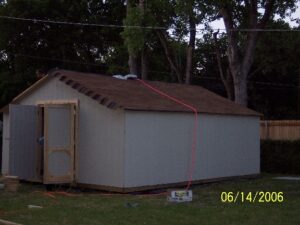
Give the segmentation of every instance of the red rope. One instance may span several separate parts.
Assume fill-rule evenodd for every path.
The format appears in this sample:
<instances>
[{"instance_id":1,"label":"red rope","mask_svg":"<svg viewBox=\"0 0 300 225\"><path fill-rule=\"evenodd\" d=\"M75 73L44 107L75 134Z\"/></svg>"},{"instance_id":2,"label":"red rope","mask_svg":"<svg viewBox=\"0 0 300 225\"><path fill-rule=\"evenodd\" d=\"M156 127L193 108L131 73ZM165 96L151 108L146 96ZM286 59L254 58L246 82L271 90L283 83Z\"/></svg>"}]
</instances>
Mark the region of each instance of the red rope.
<instances>
[{"instance_id":1,"label":"red rope","mask_svg":"<svg viewBox=\"0 0 300 225\"><path fill-rule=\"evenodd\" d=\"M187 191L190 187L192 183L193 175L195 169L196 159L196 155L197 135L198 116L198 112L196 108L191 105L184 102L178 99L163 92L158 89L147 83L143 80L137 79L139 82L152 91L159 94L160 95L173 101L180 105L181 105L191 110L194 114L194 124L193 131L192 144L191 161L188 170L188 182L186 188Z\"/></svg>"}]
</instances>

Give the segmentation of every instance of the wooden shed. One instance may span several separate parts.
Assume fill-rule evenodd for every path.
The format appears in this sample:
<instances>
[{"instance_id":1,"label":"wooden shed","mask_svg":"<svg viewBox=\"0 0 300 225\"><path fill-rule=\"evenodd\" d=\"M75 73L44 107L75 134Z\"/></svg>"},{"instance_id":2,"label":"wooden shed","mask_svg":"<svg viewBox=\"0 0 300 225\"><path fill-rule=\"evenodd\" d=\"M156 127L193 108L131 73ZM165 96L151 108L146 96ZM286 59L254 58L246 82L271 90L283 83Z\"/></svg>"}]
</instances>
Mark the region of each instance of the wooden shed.
<instances>
[{"instance_id":1,"label":"wooden shed","mask_svg":"<svg viewBox=\"0 0 300 225\"><path fill-rule=\"evenodd\" d=\"M3 140L2 173L19 176L21 179L41 182L46 184L59 183L70 183L95 188L124 192L181 184L188 180L188 169L191 162L191 151L194 116L189 109L152 91L137 80L122 80L107 76L62 70L55 70L38 81L14 99L9 106L2 108L3 116ZM198 182L238 176L253 175L260 173L260 140L259 119L260 114L217 95L201 87L196 86L146 81L152 86L163 92L189 104L198 110L196 161L192 182Z\"/></svg>"}]
</instances>

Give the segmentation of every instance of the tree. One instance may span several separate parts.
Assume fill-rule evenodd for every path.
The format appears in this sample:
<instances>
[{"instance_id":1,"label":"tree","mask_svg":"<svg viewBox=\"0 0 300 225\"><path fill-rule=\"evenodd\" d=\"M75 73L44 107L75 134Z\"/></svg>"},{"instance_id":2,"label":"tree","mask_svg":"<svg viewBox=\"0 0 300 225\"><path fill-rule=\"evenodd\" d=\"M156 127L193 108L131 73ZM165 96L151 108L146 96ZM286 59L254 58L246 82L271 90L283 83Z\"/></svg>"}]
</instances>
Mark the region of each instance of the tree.
<instances>
[{"instance_id":1,"label":"tree","mask_svg":"<svg viewBox=\"0 0 300 225\"><path fill-rule=\"evenodd\" d=\"M200 21L202 18L200 20L199 16L202 15L202 11L197 11L196 6L196 1L194 0L178 0L176 6L176 12L178 16L177 23L181 27L187 27L186 34L188 33L189 38L186 49L186 56L185 75L184 77L186 85L191 83L191 75L193 68L193 58L195 46L196 36L196 26ZM199 13L197 15L197 12L201 12Z\"/></svg>"},{"instance_id":2,"label":"tree","mask_svg":"<svg viewBox=\"0 0 300 225\"><path fill-rule=\"evenodd\" d=\"M184 75L185 73L184 79L186 84L190 84L193 72L194 64L194 54L196 38L196 26L201 23L205 23L207 21L206 18L207 15L210 14L211 10L210 4L206 4L204 1L194 0L176 0L176 15L177 13L176 24L178 26L182 29L182 35L188 35L189 38L186 49L186 59L185 70ZM183 28L186 27L186 29Z\"/></svg>"},{"instance_id":3,"label":"tree","mask_svg":"<svg viewBox=\"0 0 300 225\"><path fill-rule=\"evenodd\" d=\"M6 103L23 89L27 87L37 79L35 73L37 69L49 70L55 67L83 71L96 72L102 74L107 73L109 67L109 63L114 61L111 57L116 57L115 53L123 44L120 35L121 28L113 28L89 26L79 26L54 23L44 23L32 21L15 20L0 18L0 61L1 65L0 70L0 104L2 105ZM122 21L125 16L126 11L124 0L102 1L95 0L87 1L44 0L16 1L11 0L0 3L0 15L24 18L29 18L44 20L74 22L96 24L109 24L122 25Z\"/></svg>"},{"instance_id":4,"label":"tree","mask_svg":"<svg viewBox=\"0 0 300 225\"><path fill-rule=\"evenodd\" d=\"M278 30L283 30L286 32L262 32L260 37L257 42L255 52L255 58L248 76L247 82L248 92L248 106L262 113L266 119L294 119L299 118L299 113L297 116L297 96L299 89L297 85L299 81L298 76L299 78L300 38L299 32L292 31L299 28L291 28L289 24L280 19L268 21L267 29ZM230 78L227 73L227 68L229 68L228 58L226 54L227 44L227 38L226 33L219 33L216 46L214 38L214 31L206 31L202 37L198 39L195 54L196 59L197 58L195 82L223 96L230 96L224 83L226 83L220 75L220 66L226 79ZM217 59L216 52L216 47L219 54L219 59Z\"/></svg>"},{"instance_id":5,"label":"tree","mask_svg":"<svg viewBox=\"0 0 300 225\"><path fill-rule=\"evenodd\" d=\"M290 80L295 83L295 69L299 64L299 53L291 51L300 48L295 45L299 40L296 31L290 42L284 37L275 37L274 33L262 33L252 29L275 28L281 27L274 24L274 14L280 15L283 19L289 9L294 10L296 0L281 1L277 0L245 0L241 1L197 0L153 0L149 1L137 0L130 0L131 6L124 0L101 1L97 0L86 1L82 0L74 1L58 0L0 1L0 15L56 21L63 21L118 26L77 26L58 23L42 23L35 21L27 21L6 19L0 18L0 105L6 103L19 92L31 84L36 80L35 73L37 69L47 70L54 67L105 74L128 73L128 67L125 62L130 58L130 72L138 74L144 79L159 80L170 82L190 83L203 85L203 77L210 77L205 83L206 87L232 99L234 89L235 100L242 104L249 101L249 106L259 110L263 109L267 116L282 115L287 111L292 116L294 112L289 105L275 109L277 99L284 100L277 95L264 92L255 86L252 81L283 82ZM197 26L216 19L221 17L226 25L227 33L214 34L207 25L203 36L195 34ZM295 93L291 93L294 97L288 100L295 106ZM290 27L283 24L282 30ZM129 25L124 30L120 25ZM247 81L251 85L247 91ZM272 49L268 46L272 43Z\"/></svg>"},{"instance_id":6,"label":"tree","mask_svg":"<svg viewBox=\"0 0 300 225\"><path fill-rule=\"evenodd\" d=\"M126 17L124 20L124 25L126 26L122 34L123 37L128 50L129 59L128 62L130 73L138 75L140 74L142 79L148 79L147 60L147 40L146 42L148 32L143 28L146 24L146 13L145 9L144 0L139 0L138 2L131 0L127 0L126 7L127 12L126 13ZM139 72L139 67L140 69L141 72ZM140 66L138 65L140 61Z\"/></svg>"},{"instance_id":7,"label":"tree","mask_svg":"<svg viewBox=\"0 0 300 225\"><path fill-rule=\"evenodd\" d=\"M123 38L125 39L125 45L127 46L129 58L128 59L129 70L130 74L134 74L137 75L138 73L138 61L137 56L139 49L134 44L134 40L133 42L134 35L130 28L125 27L123 34ZM135 12L132 5L132 0L127 0L126 3L126 18L124 21L124 25L127 26L138 26L140 25L140 21L135 19L139 14L136 10ZM132 15L137 12L137 15ZM132 23L137 22L137 25Z\"/></svg>"},{"instance_id":8,"label":"tree","mask_svg":"<svg viewBox=\"0 0 300 225\"><path fill-rule=\"evenodd\" d=\"M289 8L291 11L295 10L295 3L298 1L261 0L254 0L232 1L228 0L226 1L218 1L214 4L216 5L220 15L223 19L227 34L228 48L227 52L231 73L233 77L235 97L235 102L243 105L247 105L248 98L247 87L247 78L254 60L255 49L259 35L258 30L264 29L269 21L273 18L275 14L280 14L283 18ZM247 31L243 33L239 32L238 29L247 29Z\"/></svg>"},{"instance_id":9,"label":"tree","mask_svg":"<svg viewBox=\"0 0 300 225\"><path fill-rule=\"evenodd\" d=\"M164 1L164 7L160 7L159 6L161 3L152 4L152 16L156 19L153 19L158 27L164 27L167 29L160 29L156 30L157 36L161 43L168 63L172 71L175 75L178 81L176 82L190 84L194 73L194 65L195 63L194 54L196 39L196 27L201 23L205 23L207 20L207 15L211 14L212 9L209 2L194 0L178 0L176 1ZM181 48L181 46L185 46L186 50L185 55L185 62L183 66L177 64L174 55L174 46L178 46L179 43ZM173 30L171 36L169 30ZM189 39L187 43L186 39L187 35ZM164 8L165 12L161 9Z\"/></svg>"},{"instance_id":10,"label":"tree","mask_svg":"<svg viewBox=\"0 0 300 225\"><path fill-rule=\"evenodd\" d=\"M276 21L271 21L268 25L269 29L285 30L286 31L290 30L291 32L263 32L257 43L256 50L256 55L248 80L253 87L249 89L249 102L250 106L263 113L265 118L270 119L295 119L299 118L300 114L297 115L297 99L298 85L300 49L300 36L298 32L293 32L289 24L280 19Z\"/></svg>"},{"instance_id":11,"label":"tree","mask_svg":"<svg viewBox=\"0 0 300 225\"><path fill-rule=\"evenodd\" d=\"M230 72L229 65L226 53L227 45L226 33L220 33L211 29L209 29L202 32L202 37L198 38L195 51L196 64L195 77L195 83L203 86L231 100L235 99L234 98L233 93L234 93L233 88L232 76Z\"/></svg>"}]
</instances>

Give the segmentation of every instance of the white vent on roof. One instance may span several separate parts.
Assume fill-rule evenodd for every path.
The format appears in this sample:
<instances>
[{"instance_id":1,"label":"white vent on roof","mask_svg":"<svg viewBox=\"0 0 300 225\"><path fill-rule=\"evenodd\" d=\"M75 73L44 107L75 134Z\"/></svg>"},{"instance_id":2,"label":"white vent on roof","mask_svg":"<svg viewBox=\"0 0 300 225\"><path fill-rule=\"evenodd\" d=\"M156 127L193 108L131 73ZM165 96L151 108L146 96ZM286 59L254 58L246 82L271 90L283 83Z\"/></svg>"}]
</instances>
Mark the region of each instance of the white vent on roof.
<instances>
[{"instance_id":1,"label":"white vent on roof","mask_svg":"<svg viewBox=\"0 0 300 225\"><path fill-rule=\"evenodd\" d=\"M137 75L132 74L128 74L124 76L122 75L113 75L114 78L125 80L133 80L137 79Z\"/></svg>"}]
</instances>

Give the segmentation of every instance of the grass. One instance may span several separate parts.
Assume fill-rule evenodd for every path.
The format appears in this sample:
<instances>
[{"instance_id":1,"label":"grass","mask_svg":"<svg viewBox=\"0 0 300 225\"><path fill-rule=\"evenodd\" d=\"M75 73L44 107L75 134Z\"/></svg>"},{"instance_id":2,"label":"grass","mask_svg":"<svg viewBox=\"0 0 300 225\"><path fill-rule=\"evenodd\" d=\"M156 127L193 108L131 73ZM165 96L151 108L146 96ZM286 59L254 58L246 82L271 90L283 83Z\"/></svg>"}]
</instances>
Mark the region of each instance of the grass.
<instances>
[{"instance_id":1,"label":"grass","mask_svg":"<svg viewBox=\"0 0 300 225\"><path fill-rule=\"evenodd\" d=\"M291 181L275 180L269 175L265 175L260 178L248 180L238 180L195 186L193 189L194 201L190 203L168 203L165 196L112 195L104 195L99 192L82 192L74 194L70 196L55 194L55 198L46 195L43 186L28 184L22 184L18 193L8 193L0 190L0 218L28 225L54 225L58 224L87 225L93 224L102 225L125 225L129 224L140 225L146 224L149 225L203 225L207 224L212 225L227 224L234 225L238 224L251 225L269 224L284 225L300 224L300 181ZM279 192L283 192L284 200L282 203L252 203L246 202L242 203L240 199L235 203L222 203L220 199L221 192L230 192L242 191L246 193L260 191ZM29 204L42 206L42 209L28 209ZM132 204L135 207L127 207Z\"/></svg>"}]
</instances>

